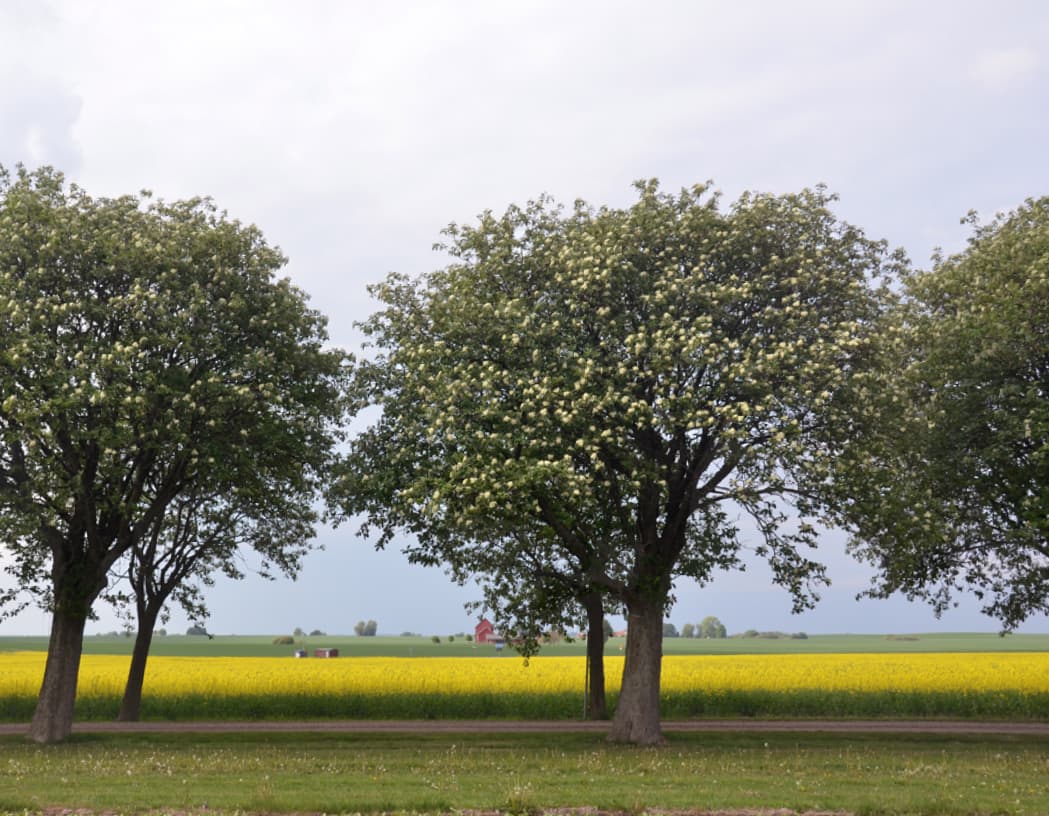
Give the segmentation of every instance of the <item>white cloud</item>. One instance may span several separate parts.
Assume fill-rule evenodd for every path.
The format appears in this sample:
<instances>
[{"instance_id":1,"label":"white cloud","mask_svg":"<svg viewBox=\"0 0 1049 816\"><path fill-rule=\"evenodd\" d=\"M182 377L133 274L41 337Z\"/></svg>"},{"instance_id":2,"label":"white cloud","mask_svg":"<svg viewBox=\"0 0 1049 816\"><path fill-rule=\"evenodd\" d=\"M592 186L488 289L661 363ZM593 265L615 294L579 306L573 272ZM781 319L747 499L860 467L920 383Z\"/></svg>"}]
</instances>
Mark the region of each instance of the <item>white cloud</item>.
<instances>
[{"instance_id":1,"label":"white cloud","mask_svg":"<svg viewBox=\"0 0 1049 816\"><path fill-rule=\"evenodd\" d=\"M987 88L998 90L1013 88L1026 84L1040 67L1040 54L1031 47L1017 47L1008 49L991 51L980 54L971 67L971 73L974 79Z\"/></svg>"},{"instance_id":2,"label":"white cloud","mask_svg":"<svg viewBox=\"0 0 1049 816\"><path fill-rule=\"evenodd\" d=\"M62 61L49 59L53 54L44 45L59 27L59 19L49 4L25 1L0 4L0 164L10 167L20 162L30 166L49 163L70 171L78 169L80 153L73 135L73 127L79 113L81 101L62 75L62 68L55 66Z\"/></svg>"}]
</instances>

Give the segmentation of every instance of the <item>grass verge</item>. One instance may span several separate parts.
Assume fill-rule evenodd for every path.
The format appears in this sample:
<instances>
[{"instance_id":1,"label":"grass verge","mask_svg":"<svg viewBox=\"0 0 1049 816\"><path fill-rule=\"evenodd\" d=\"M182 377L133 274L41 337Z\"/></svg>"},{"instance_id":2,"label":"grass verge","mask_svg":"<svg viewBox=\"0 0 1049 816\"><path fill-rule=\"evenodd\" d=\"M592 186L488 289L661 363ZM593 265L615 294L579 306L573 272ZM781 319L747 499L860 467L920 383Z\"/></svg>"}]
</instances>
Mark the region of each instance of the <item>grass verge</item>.
<instances>
[{"instance_id":1,"label":"grass verge","mask_svg":"<svg viewBox=\"0 0 1049 816\"><path fill-rule=\"evenodd\" d=\"M230 694L220 697L204 694L144 698L141 719L149 721L239 720L412 719L482 719L571 720L580 717L580 695L560 693L536 694L497 694L480 691L473 693L439 694L324 694L268 695ZM877 719L940 718L1043 721L1049 718L1049 695L1010 690L966 693L918 691L879 691L862 693L836 690L805 689L781 691L748 690L712 692L700 689L683 692L667 692L661 695L661 712L664 719L745 718L836 718ZM118 695L80 695L75 708L77 721L107 721L116 719L121 701ZM0 698L0 721L23 722L31 720L36 704L35 697ZM619 694L608 693L609 711L614 711Z\"/></svg>"},{"instance_id":2,"label":"grass verge","mask_svg":"<svg viewBox=\"0 0 1049 816\"><path fill-rule=\"evenodd\" d=\"M16 737L0 737L0 812L20 813L69 808L122 813L172 810L222 812L450 812L473 809L529 814L556 807L590 807L638 814L648 810L723 810L749 808L838 811L861 814L1025 814L1049 812L1049 743L1040 738L789 734L673 734L666 748L646 750L608 744L600 734L467 734L463 735L219 734L79 735L64 745L39 747Z\"/></svg>"}]
</instances>

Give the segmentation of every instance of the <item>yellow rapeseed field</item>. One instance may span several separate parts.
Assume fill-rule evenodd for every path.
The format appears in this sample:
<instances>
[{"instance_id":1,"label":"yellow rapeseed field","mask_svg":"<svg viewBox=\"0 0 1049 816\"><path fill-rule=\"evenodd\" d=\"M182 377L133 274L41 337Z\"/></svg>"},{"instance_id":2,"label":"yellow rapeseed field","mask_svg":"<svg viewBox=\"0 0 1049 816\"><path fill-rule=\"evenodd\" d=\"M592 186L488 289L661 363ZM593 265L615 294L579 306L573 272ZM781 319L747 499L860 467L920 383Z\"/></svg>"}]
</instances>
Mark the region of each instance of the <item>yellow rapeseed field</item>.
<instances>
[{"instance_id":1,"label":"yellow rapeseed field","mask_svg":"<svg viewBox=\"0 0 1049 816\"><path fill-rule=\"evenodd\" d=\"M918 653L914 654L823 654L669 657L664 660L664 688L669 691L688 691L700 688L722 691L750 689L783 692L806 690L865 692L933 692L960 693L996 691L1012 691L1024 693L1049 693L1049 653Z\"/></svg>"},{"instance_id":2,"label":"yellow rapeseed field","mask_svg":"<svg viewBox=\"0 0 1049 816\"><path fill-rule=\"evenodd\" d=\"M144 690L144 717L373 717L578 716L584 681L583 657L537 657L526 663L520 659L354 657L329 659L173 657L151 657ZM1049 653L922 653L916 654L820 654L717 656L669 656L664 658L662 681L665 716L790 715L887 716L897 715L1006 716L1049 718ZM80 716L108 716L120 699L128 665L128 657L90 655L83 657L79 696ZM0 653L0 717L17 720L36 696L43 670L43 653ZM610 697L618 691L623 657L605 658Z\"/></svg>"}]
</instances>

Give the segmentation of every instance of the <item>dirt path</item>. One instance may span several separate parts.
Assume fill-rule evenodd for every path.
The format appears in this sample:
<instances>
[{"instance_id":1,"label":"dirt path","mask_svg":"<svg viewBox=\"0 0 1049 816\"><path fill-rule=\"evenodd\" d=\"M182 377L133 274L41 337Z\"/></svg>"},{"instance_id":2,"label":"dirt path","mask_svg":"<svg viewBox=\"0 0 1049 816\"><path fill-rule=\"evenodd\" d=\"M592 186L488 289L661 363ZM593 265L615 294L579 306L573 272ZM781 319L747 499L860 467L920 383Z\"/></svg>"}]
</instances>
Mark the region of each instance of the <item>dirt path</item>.
<instances>
[{"instance_id":1,"label":"dirt path","mask_svg":"<svg viewBox=\"0 0 1049 816\"><path fill-rule=\"evenodd\" d=\"M442 720L375 721L368 720L268 721L150 722L130 723L108 722L82 722L74 725L74 733L251 733L284 732L361 733L490 733L603 732L608 730L609 722L561 721ZM1049 722L995 722L939 720L725 720L664 721L664 732L790 732L950 734L967 735L1031 735L1049 737ZM28 732L28 723L0 723L0 734L20 734Z\"/></svg>"}]
</instances>

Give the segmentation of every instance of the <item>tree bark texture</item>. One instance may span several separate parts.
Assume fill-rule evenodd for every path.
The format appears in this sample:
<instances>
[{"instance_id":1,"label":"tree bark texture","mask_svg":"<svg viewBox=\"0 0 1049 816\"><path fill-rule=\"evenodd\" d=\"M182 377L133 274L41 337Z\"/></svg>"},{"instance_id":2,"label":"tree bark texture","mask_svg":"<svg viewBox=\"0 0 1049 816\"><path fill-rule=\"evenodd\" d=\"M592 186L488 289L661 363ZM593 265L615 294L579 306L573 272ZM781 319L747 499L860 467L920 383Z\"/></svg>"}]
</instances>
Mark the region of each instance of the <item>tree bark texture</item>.
<instances>
[{"instance_id":1,"label":"tree bark texture","mask_svg":"<svg viewBox=\"0 0 1049 816\"><path fill-rule=\"evenodd\" d=\"M28 735L31 740L43 744L61 742L71 735L84 633L87 615L83 611L58 606L53 616L44 676L40 693Z\"/></svg>"},{"instance_id":2,"label":"tree bark texture","mask_svg":"<svg viewBox=\"0 0 1049 816\"><path fill-rule=\"evenodd\" d=\"M157 616L157 612L148 611L139 613L138 627L126 684L118 716L119 721L134 722L139 720L145 672Z\"/></svg>"},{"instance_id":3,"label":"tree bark texture","mask_svg":"<svg viewBox=\"0 0 1049 816\"><path fill-rule=\"evenodd\" d=\"M607 719L607 713L605 691L605 676L603 659L605 642L604 625L604 609L601 595L595 593L586 598L586 605L588 625L587 638L587 658L589 669L589 694L588 719L595 720Z\"/></svg>"},{"instance_id":4,"label":"tree bark texture","mask_svg":"<svg viewBox=\"0 0 1049 816\"><path fill-rule=\"evenodd\" d=\"M662 745L665 741L661 730L659 696L662 652L663 603L648 598L627 604L628 630L622 684L608 739L612 741L648 746Z\"/></svg>"}]
</instances>

